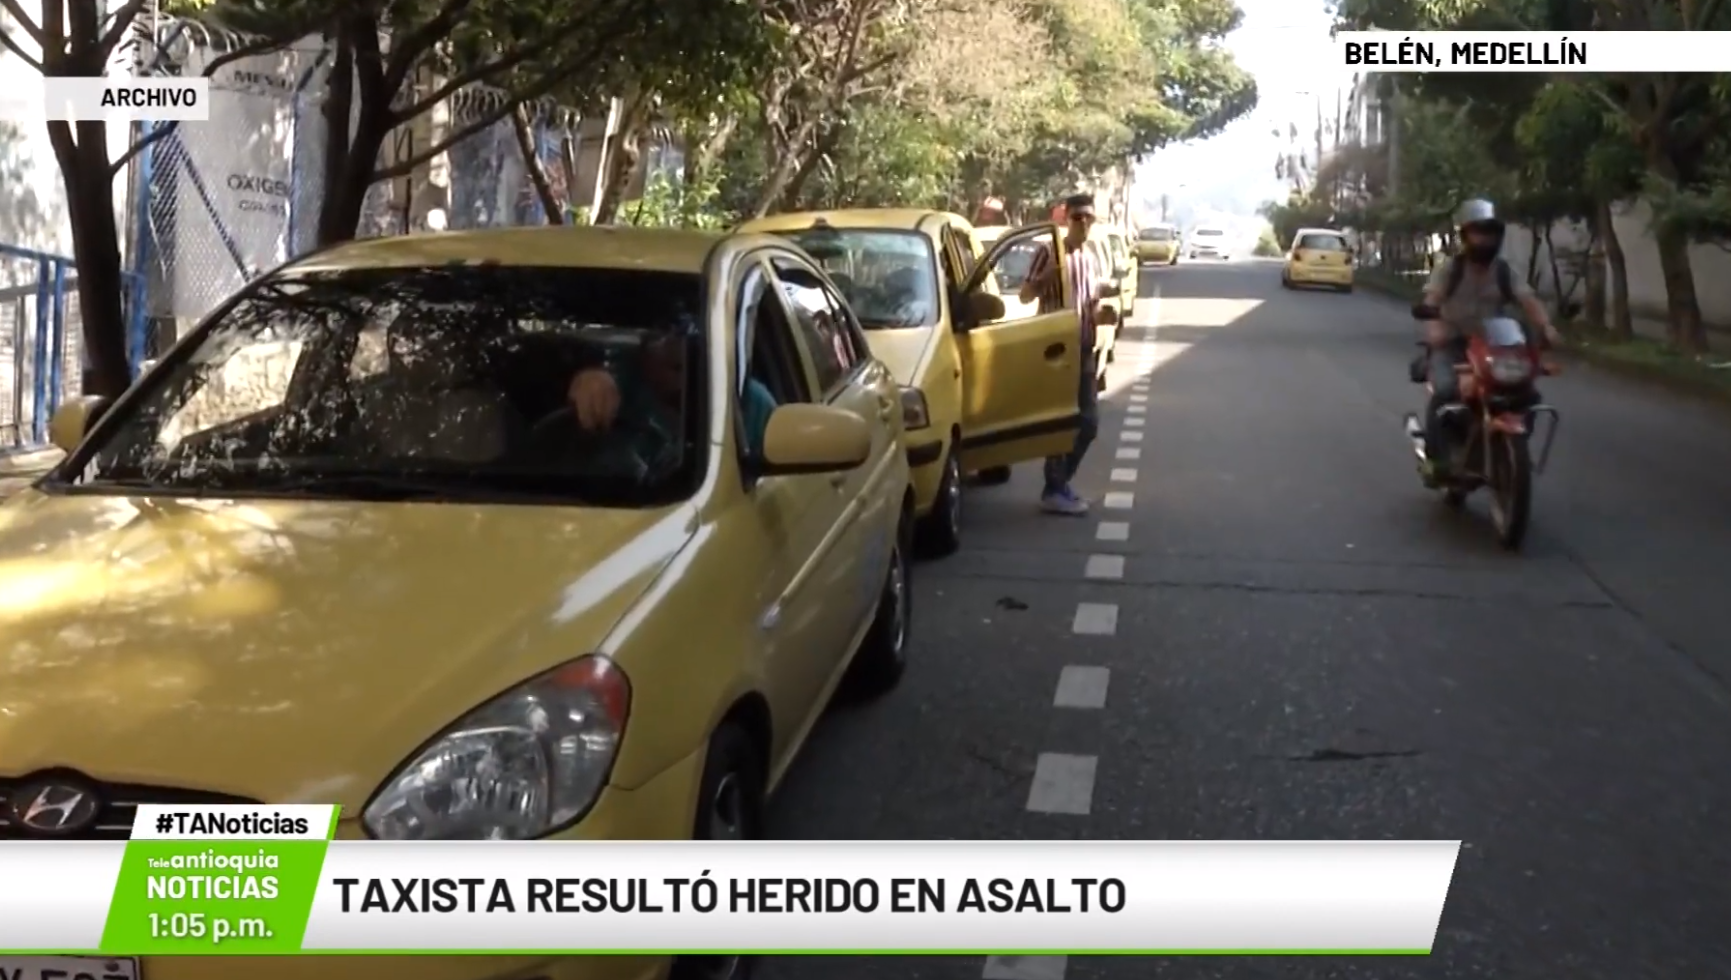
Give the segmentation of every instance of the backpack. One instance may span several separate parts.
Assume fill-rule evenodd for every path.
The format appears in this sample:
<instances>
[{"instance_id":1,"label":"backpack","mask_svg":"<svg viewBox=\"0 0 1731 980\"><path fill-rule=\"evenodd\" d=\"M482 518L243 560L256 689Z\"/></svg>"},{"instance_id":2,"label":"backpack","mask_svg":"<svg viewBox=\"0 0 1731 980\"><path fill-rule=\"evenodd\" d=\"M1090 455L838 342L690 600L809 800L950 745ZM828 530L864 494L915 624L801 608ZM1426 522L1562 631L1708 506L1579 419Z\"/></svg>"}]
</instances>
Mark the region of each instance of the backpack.
<instances>
[{"instance_id":1,"label":"backpack","mask_svg":"<svg viewBox=\"0 0 1731 980\"><path fill-rule=\"evenodd\" d=\"M1513 285L1513 271L1507 261L1499 257L1495 261L1495 273L1498 287L1505 305L1514 306L1517 302ZM1466 263L1456 256L1451 262L1447 287L1444 298L1452 298L1463 282L1466 271Z\"/></svg>"}]
</instances>

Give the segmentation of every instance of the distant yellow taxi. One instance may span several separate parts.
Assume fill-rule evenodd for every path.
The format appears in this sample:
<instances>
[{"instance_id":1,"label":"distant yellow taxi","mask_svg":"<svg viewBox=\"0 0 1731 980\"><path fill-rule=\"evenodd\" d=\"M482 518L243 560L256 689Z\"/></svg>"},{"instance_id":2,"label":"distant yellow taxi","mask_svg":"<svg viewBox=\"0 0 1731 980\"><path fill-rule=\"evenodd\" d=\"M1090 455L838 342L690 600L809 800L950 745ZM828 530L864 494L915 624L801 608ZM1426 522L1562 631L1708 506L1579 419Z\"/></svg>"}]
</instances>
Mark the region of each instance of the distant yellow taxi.
<instances>
[{"instance_id":1,"label":"distant yellow taxi","mask_svg":"<svg viewBox=\"0 0 1731 980\"><path fill-rule=\"evenodd\" d=\"M1080 351L1078 317L1068 308L1046 314L1017 295L1040 248L1063 252L1055 224L1043 223L993 234L990 249L982 244L982 231L957 214L914 209L864 209L783 214L747 222L741 232L770 232L790 238L818 261L850 302L873 353L889 365L899 385L921 540L931 553L951 553L961 542L964 474L979 473L988 481L1003 480L1012 464L1066 452L1079 425Z\"/></svg>"},{"instance_id":2,"label":"distant yellow taxi","mask_svg":"<svg viewBox=\"0 0 1731 980\"><path fill-rule=\"evenodd\" d=\"M1175 225L1160 223L1143 228L1137 232L1135 244L1135 253L1138 263L1173 265L1178 263L1181 248L1180 237Z\"/></svg>"},{"instance_id":3,"label":"distant yellow taxi","mask_svg":"<svg viewBox=\"0 0 1731 980\"><path fill-rule=\"evenodd\" d=\"M70 455L43 482L0 506L0 840L124 838L140 803L338 802L341 837L389 840L742 839L762 834L766 802L844 676L880 691L896 683L906 664L913 499L901 433L907 397L870 348L829 278L802 252L775 236L613 228L533 228L377 239L326 250L255 281L203 322L114 404L76 400L54 416L53 437ZM156 958L121 965L144 980L342 980L400 975L435 980L687 980L738 975L730 957L563 957L527 954L452 957ZM109 976L103 961L27 962L0 954L0 975Z\"/></svg>"},{"instance_id":4,"label":"distant yellow taxi","mask_svg":"<svg viewBox=\"0 0 1731 980\"><path fill-rule=\"evenodd\" d=\"M1327 229L1302 229L1294 236L1282 274L1282 285L1290 290L1302 286L1326 286L1344 292L1351 292L1354 284L1354 268L1353 253L1344 235L1338 231Z\"/></svg>"}]
</instances>

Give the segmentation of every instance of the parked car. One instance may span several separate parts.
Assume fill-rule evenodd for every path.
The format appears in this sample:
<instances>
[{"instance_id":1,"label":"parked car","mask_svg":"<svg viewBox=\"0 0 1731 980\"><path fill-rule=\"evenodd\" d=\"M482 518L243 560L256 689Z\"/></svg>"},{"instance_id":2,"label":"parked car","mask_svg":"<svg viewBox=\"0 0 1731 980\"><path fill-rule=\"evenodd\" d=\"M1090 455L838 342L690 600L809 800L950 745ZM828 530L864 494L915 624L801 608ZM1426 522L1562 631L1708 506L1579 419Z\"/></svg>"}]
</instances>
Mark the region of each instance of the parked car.
<instances>
[{"instance_id":1,"label":"parked car","mask_svg":"<svg viewBox=\"0 0 1731 980\"><path fill-rule=\"evenodd\" d=\"M140 803L338 802L342 839L747 839L763 833L766 801L844 676L879 692L897 683L908 657L913 496L902 438L905 397L820 268L784 239L668 230L548 227L372 239L317 253L258 279L214 312L114 403L77 399L54 416L53 435L69 457L38 485L0 505L0 665L9 724L0 752L0 838L125 838ZM655 980L726 976L727 957L567 957L528 952L485 956L258 958L240 972L264 980L373 978ZM225 980L237 974L232 958L145 958L148 980ZM19 800L61 790L92 801L50 827L22 814ZM618 387L611 425L578 413L568 395L575 383ZM66 959L63 975L107 975L101 963Z\"/></svg>"},{"instance_id":2,"label":"parked car","mask_svg":"<svg viewBox=\"0 0 1731 980\"><path fill-rule=\"evenodd\" d=\"M1103 240L1111 261L1112 278L1118 285L1117 308L1119 315L1116 321L1118 325L1127 324L1129 316L1133 313L1139 287L1139 265L1133 253L1130 235L1118 226L1106 225L1096 227L1092 236Z\"/></svg>"},{"instance_id":3,"label":"parked car","mask_svg":"<svg viewBox=\"0 0 1731 980\"><path fill-rule=\"evenodd\" d=\"M1282 273L1282 285L1289 289L1309 285L1321 285L1345 292L1351 292L1354 284L1354 256L1344 234L1332 229L1308 228L1297 231L1291 244Z\"/></svg>"},{"instance_id":4,"label":"parked car","mask_svg":"<svg viewBox=\"0 0 1731 980\"><path fill-rule=\"evenodd\" d=\"M983 473L988 481L1001 479L1010 465L1059 453L1072 443L1079 423L1076 385L1081 366L1076 315L1068 309L1042 315L1037 304L1021 302L1017 295L1037 251L1058 248L1056 226L1049 223L993 231L990 249L982 244L983 233L957 214L913 209L865 209L778 215L745 223L742 232L771 232L797 243L825 268L857 316L873 354L889 365L900 392L921 542L933 553L948 553L960 546L965 473Z\"/></svg>"}]
</instances>

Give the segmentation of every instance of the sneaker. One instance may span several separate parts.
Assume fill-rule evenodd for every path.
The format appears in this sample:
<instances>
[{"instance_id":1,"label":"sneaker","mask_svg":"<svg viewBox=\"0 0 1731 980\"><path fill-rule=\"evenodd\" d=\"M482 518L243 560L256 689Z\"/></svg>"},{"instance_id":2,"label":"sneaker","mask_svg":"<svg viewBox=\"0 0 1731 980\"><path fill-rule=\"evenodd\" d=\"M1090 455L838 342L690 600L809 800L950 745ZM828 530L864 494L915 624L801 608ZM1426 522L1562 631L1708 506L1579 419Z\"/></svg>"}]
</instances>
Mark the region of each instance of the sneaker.
<instances>
[{"instance_id":1,"label":"sneaker","mask_svg":"<svg viewBox=\"0 0 1731 980\"><path fill-rule=\"evenodd\" d=\"M1087 504L1067 488L1063 490L1048 492L1042 496L1040 505L1043 512L1070 516L1082 516L1087 514L1089 509Z\"/></svg>"},{"instance_id":2,"label":"sneaker","mask_svg":"<svg viewBox=\"0 0 1731 980\"><path fill-rule=\"evenodd\" d=\"M1428 459L1421 461L1419 468L1426 488L1435 489L1446 481L1449 475L1447 466L1439 461Z\"/></svg>"}]
</instances>

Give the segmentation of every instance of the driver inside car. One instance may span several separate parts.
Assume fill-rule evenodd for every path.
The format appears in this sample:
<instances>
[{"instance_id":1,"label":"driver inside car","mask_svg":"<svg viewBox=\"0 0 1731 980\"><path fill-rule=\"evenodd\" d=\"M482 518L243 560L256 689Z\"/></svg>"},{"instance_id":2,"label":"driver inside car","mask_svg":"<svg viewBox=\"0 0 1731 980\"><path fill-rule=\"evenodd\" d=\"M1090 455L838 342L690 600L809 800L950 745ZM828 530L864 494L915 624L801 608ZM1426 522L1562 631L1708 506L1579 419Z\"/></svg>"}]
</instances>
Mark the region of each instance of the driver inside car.
<instances>
[{"instance_id":1,"label":"driver inside car","mask_svg":"<svg viewBox=\"0 0 1731 980\"><path fill-rule=\"evenodd\" d=\"M634 363L593 366L580 369L569 382L566 395L581 430L602 435L625 427L640 458L651 465L680 452L686 384L686 344L683 335L666 335L644 344ZM766 386L755 378L746 379L742 401L748 451L757 456L761 451L764 433L777 401Z\"/></svg>"}]
</instances>

